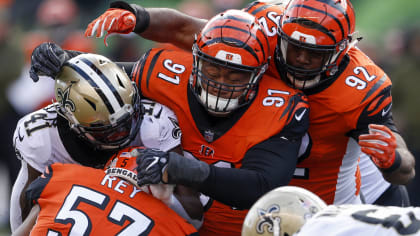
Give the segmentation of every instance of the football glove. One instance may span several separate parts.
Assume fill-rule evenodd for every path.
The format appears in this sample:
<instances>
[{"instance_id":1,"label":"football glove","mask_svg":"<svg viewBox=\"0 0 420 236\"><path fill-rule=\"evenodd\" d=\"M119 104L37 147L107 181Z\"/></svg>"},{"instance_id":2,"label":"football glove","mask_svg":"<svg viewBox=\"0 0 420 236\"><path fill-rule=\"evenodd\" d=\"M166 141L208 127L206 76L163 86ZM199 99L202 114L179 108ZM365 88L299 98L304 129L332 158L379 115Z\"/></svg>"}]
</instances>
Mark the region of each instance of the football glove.
<instances>
[{"instance_id":1,"label":"football glove","mask_svg":"<svg viewBox=\"0 0 420 236\"><path fill-rule=\"evenodd\" d=\"M168 183L171 184L180 184L197 189L207 178L210 172L210 168L208 164L198 160L186 158L174 152L165 152L155 149L137 149L132 151L131 155L137 156L137 182L139 186L150 184Z\"/></svg>"},{"instance_id":2,"label":"football glove","mask_svg":"<svg viewBox=\"0 0 420 236\"><path fill-rule=\"evenodd\" d=\"M35 82L39 81L39 76L48 76L54 79L56 75L60 72L62 66L65 62L71 58L81 54L81 52L68 50L63 50L60 46L56 44L51 42L46 42L48 43L43 43L36 47L33 51L31 57L31 65L29 73L32 80Z\"/></svg>"},{"instance_id":3,"label":"football glove","mask_svg":"<svg viewBox=\"0 0 420 236\"><path fill-rule=\"evenodd\" d=\"M85 32L85 37L91 37L95 35L98 38L102 37L105 31L107 32L104 38L104 42L107 47L106 39L108 35L112 33L127 34L133 32L137 33L141 33L149 26L150 20L150 16L148 12L142 7L138 5L134 4L129 4L123 1L118 1L110 3L110 8L97 18L89 24Z\"/></svg>"},{"instance_id":4,"label":"football glove","mask_svg":"<svg viewBox=\"0 0 420 236\"><path fill-rule=\"evenodd\" d=\"M104 38L104 42L107 47L106 37L107 38L109 34L114 33L127 34L133 31L135 27L136 23L136 19L135 15L131 12L127 10L120 9L114 8L110 8L104 13L89 24L85 32L85 37L92 37L96 33L96 37L99 38L103 36L105 31L107 32Z\"/></svg>"},{"instance_id":5,"label":"football glove","mask_svg":"<svg viewBox=\"0 0 420 236\"><path fill-rule=\"evenodd\" d=\"M31 65L29 73L33 81L36 82L39 80L39 76L49 76L53 78L57 75L60 70L61 66L63 65L66 60L66 53L61 47L54 43L49 42L47 43L43 43L35 48L32 53L31 58Z\"/></svg>"},{"instance_id":6,"label":"football glove","mask_svg":"<svg viewBox=\"0 0 420 236\"><path fill-rule=\"evenodd\" d=\"M395 170L400 164L401 160L399 155L396 151L397 146L396 139L391 130L387 127L383 125L369 124L369 134L364 134L359 136L359 144L361 147L361 151L365 153L370 156L375 165L382 169L387 170Z\"/></svg>"}]
</instances>

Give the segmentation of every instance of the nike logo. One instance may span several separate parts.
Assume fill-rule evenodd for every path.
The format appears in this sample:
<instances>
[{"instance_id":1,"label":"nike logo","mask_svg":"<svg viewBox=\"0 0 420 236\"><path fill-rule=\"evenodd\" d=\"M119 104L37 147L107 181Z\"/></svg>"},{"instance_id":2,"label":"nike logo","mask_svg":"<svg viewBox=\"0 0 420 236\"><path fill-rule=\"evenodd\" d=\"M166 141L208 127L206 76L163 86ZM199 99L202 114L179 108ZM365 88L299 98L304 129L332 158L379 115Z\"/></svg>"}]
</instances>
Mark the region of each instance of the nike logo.
<instances>
[{"instance_id":1,"label":"nike logo","mask_svg":"<svg viewBox=\"0 0 420 236\"><path fill-rule=\"evenodd\" d=\"M22 142L24 138L24 136L21 136L20 131L20 127L18 130L18 137L20 142Z\"/></svg>"},{"instance_id":2,"label":"nike logo","mask_svg":"<svg viewBox=\"0 0 420 236\"><path fill-rule=\"evenodd\" d=\"M382 116L385 116L390 110L392 106L392 104L391 104L387 107L389 108L384 108L382 111Z\"/></svg>"},{"instance_id":3,"label":"nike logo","mask_svg":"<svg viewBox=\"0 0 420 236\"><path fill-rule=\"evenodd\" d=\"M297 121L300 121L305 113L306 113L306 109L305 109L300 113L302 114L297 115L299 114L295 114L295 117Z\"/></svg>"},{"instance_id":4,"label":"nike logo","mask_svg":"<svg viewBox=\"0 0 420 236\"><path fill-rule=\"evenodd\" d=\"M156 115L153 116L158 119L159 119L161 115L163 108L162 106L160 110Z\"/></svg>"},{"instance_id":5,"label":"nike logo","mask_svg":"<svg viewBox=\"0 0 420 236\"><path fill-rule=\"evenodd\" d=\"M145 170L146 171L147 171L152 167L159 161L159 157L154 156L153 158L155 159L149 164Z\"/></svg>"}]
</instances>

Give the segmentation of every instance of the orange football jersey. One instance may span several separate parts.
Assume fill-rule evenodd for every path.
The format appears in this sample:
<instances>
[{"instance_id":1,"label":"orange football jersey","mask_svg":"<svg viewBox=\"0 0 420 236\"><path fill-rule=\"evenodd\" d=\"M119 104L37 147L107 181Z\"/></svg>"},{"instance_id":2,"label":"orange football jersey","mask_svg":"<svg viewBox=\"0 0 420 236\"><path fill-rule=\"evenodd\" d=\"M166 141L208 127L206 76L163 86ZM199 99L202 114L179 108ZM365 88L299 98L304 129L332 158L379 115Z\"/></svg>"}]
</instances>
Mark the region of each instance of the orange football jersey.
<instances>
[{"instance_id":1,"label":"orange football jersey","mask_svg":"<svg viewBox=\"0 0 420 236\"><path fill-rule=\"evenodd\" d=\"M360 152L360 148L355 140L350 138L349 132L367 133L367 124L372 123L383 124L387 122L387 116L391 106L391 98L390 91L391 81L380 68L373 63L370 59L357 48L349 50L349 57L345 59L346 63L332 79L333 83L329 87L325 86L324 90L306 94L308 97L311 111L309 133L313 142L309 157L299 164L293 179L290 184L302 187L312 191L329 204L355 203L359 202L360 178L360 172L358 168L358 159ZM275 58L275 48L277 44L277 31L273 33L277 22L273 19L278 19L283 12L288 1L276 6L257 1L249 5L246 11L256 16L259 21L266 30L270 43L272 60L266 73L279 79L279 74L276 67Z\"/></svg>"},{"instance_id":2,"label":"orange football jersey","mask_svg":"<svg viewBox=\"0 0 420 236\"><path fill-rule=\"evenodd\" d=\"M59 235L149 235L197 235L196 229L162 202L129 183L119 178L106 175L104 170L91 168L73 164L65 164L57 163L49 166L45 173L31 184L27 192L27 197L40 205L40 210L36 224L32 230L30 235L46 235L52 233Z\"/></svg>"},{"instance_id":3,"label":"orange football jersey","mask_svg":"<svg viewBox=\"0 0 420 236\"><path fill-rule=\"evenodd\" d=\"M358 143L350 136L357 137L362 133L367 133L369 123L384 124L388 121L392 102L391 91L391 82L387 75L362 52L358 48L353 48L348 52L348 57L343 60L341 70L332 78L333 82L322 90L312 94L307 94L311 108L309 133L313 142L312 148L309 157L299 164L296 173L300 174L293 179L290 184L303 187L317 194L329 204L340 204L357 202L360 186L360 174L358 168L358 159L361 152Z\"/></svg>"},{"instance_id":4,"label":"orange football jersey","mask_svg":"<svg viewBox=\"0 0 420 236\"><path fill-rule=\"evenodd\" d=\"M215 134L210 130L201 133L197 126L198 121L194 118L190 109L189 100L196 99L188 87L190 77L192 72L193 58L192 54L187 52L152 49L145 56L136 67L133 73L133 78L137 83L143 95L167 106L174 111L178 119L179 125L183 133L182 140L182 145L185 155L191 158L196 158L219 167L239 168L246 152L255 145L279 133L293 118L296 110L303 107L307 108L306 98L298 91L290 88L280 80L269 77L263 77L260 82L258 92L253 102L234 125L214 141ZM215 200L205 215L203 227L199 230L200 235L240 235L243 219L248 211L242 210L234 210L230 207Z\"/></svg>"}]
</instances>

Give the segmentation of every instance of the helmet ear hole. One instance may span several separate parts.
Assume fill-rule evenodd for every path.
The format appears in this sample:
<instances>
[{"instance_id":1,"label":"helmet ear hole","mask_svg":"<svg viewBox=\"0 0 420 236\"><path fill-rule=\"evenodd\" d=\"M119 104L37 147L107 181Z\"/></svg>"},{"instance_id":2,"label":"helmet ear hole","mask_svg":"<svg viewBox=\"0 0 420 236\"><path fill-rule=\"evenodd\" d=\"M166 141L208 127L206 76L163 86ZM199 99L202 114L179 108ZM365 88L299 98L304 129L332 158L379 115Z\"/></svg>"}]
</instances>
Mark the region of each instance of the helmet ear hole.
<instances>
[{"instance_id":1,"label":"helmet ear hole","mask_svg":"<svg viewBox=\"0 0 420 236\"><path fill-rule=\"evenodd\" d=\"M125 88L125 87L122 81L121 82L121 78L117 75L119 74L116 74L117 80L120 86L124 88Z\"/></svg>"},{"instance_id":2,"label":"helmet ear hole","mask_svg":"<svg viewBox=\"0 0 420 236\"><path fill-rule=\"evenodd\" d=\"M96 109L96 104L93 102L85 98L84 99L92 108L92 109L96 111L97 107Z\"/></svg>"}]
</instances>

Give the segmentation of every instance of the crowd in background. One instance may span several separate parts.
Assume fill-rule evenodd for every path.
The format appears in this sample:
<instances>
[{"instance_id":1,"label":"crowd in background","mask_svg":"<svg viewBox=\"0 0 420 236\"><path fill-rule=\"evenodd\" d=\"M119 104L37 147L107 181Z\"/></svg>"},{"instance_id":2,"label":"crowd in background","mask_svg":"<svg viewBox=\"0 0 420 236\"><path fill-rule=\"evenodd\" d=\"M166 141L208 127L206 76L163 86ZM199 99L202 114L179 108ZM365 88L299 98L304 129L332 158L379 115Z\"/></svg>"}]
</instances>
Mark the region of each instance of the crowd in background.
<instances>
[{"instance_id":1,"label":"crowd in background","mask_svg":"<svg viewBox=\"0 0 420 236\"><path fill-rule=\"evenodd\" d=\"M99 53L109 57L116 61L136 61L143 52L154 46L162 46L140 38L136 35L116 36L108 38L108 43L112 47L104 47L103 39L85 38L83 32L86 26L109 6L110 1L88 0L0 0L0 124L1 154L0 163L8 172L9 184L14 183L20 164L15 156L12 144L13 133L17 121L22 115L38 109L51 102L54 95L54 81L50 79L42 79L37 83L33 83L28 74L30 62L30 56L33 49L42 42L53 41L59 44L65 49ZM418 24L391 26L381 33L381 37L369 37L369 32L360 32L364 38L358 45L389 75L393 83L393 106L394 116L398 127L414 155L420 157L420 111L419 107L420 101L420 84L418 80L420 73L420 19L412 19ZM245 0L163 0L157 1L141 0L128 2L136 3L148 7L165 7L176 8L188 14L202 18L209 18L217 13L229 8L242 8L251 1ZM417 164L417 177L408 187L412 204L420 207L420 168ZM0 212L0 223L8 228L8 215ZM355 0L353 4L357 10L362 1ZM356 24L358 28L360 24L356 14Z\"/></svg>"}]
</instances>

